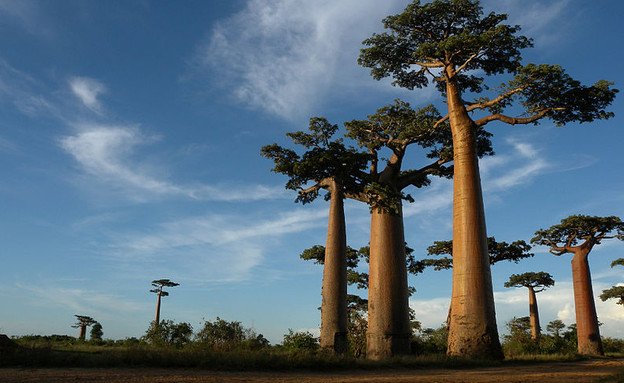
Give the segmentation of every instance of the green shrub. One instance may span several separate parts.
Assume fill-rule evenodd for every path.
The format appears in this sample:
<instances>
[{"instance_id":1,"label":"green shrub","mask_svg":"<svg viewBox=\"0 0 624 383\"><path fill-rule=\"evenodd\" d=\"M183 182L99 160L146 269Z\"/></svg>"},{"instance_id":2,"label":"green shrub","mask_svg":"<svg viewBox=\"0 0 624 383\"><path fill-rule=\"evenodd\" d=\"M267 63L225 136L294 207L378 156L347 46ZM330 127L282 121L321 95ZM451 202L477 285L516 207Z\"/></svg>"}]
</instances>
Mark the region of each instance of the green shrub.
<instances>
[{"instance_id":1,"label":"green shrub","mask_svg":"<svg viewBox=\"0 0 624 383\"><path fill-rule=\"evenodd\" d=\"M288 329L289 333L284 335L284 339L282 345L285 349L292 350L309 350L314 351L319 349L319 345L318 340L314 335L307 331L303 331L293 332L293 329Z\"/></svg>"}]
</instances>

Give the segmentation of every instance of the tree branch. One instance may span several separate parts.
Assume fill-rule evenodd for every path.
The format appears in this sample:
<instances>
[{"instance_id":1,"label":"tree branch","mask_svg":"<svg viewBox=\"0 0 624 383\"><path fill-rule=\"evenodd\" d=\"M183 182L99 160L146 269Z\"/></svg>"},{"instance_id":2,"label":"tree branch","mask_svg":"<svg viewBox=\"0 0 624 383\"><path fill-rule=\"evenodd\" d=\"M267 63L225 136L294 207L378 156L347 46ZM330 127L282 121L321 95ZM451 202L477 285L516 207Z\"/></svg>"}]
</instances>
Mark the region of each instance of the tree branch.
<instances>
[{"instance_id":1,"label":"tree branch","mask_svg":"<svg viewBox=\"0 0 624 383\"><path fill-rule=\"evenodd\" d=\"M478 120L474 123L478 126L483 126L492 121L498 120L511 125L520 124L528 124L536 121L540 119L547 113L551 111L560 110L565 110L565 108L547 108L534 115L530 117L522 118L517 118L506 116L502 114L496 114L485 117Z\"/></svg>"},{"instance_id":2,"label":"tree branch","mask_svg":"<svg viewBox=\"0 0 624 383\"><path fill-rule=\"evenodd\" d=\"M500 102L505 99L509 98L515 94L527 88L528 84L527 86L516 88L501 95L489 101L485 102L478 103L472 104L466 107L467 112L477 109L484 109L492 106Z\"/></svg>"}]
</instances>

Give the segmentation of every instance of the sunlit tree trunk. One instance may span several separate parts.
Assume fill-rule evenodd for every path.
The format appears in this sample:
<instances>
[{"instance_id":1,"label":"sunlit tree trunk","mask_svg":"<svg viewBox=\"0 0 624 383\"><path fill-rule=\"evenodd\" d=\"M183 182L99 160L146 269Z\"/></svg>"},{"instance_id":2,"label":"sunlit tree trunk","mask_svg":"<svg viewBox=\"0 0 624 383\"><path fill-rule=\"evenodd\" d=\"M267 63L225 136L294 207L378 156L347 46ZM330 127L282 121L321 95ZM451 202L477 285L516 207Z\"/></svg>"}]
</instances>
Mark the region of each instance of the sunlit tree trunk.
<instances>
[{"instance_id":1,"label":"sunlit tree trunk","mask_svg":"<svg viewBox=\"0 0 624 383\"><path fill-rule=\"evenodd\" d=\"M403 219L400 205L397 215L377 208L373 209L371 215L371 239L370 246L368 328L367 335L367 359L382 359L398 355L410 354L410 334L406 262Z\"/></svg>"},{"instance_id":2,"label":"sunlit tree trunk","mask_svg":"<svg viewBox=\"0 0 624 383\"><path fill-rule=\"evenodd\" d=\"M590 270L588 262L588 257L591 247L587 246L582 246L575 253L571 263L572 269L574 295L578 343L578 353L582 355L604 355L599 330L598 322L593 293Z\"/></svg>"},{"instance_id":3,"label":"sunlit tree trunk","mask_svg":"<svg viewBox=\"0 0 624 383\"><path fill-rule=\"evenodd\" d=\"M83 340L83 342L86 338L86 325L81 324L79 328L79 340Z\"/></svg>"},{"instance_id":4,"label":"sunlit tree trunk","mask_svg":"<svg viewBox=\"0 0 624 383\"><path fill-rule=\"evenodd\" d=\"M540 334L540 328L538 308L535 289L529 286L529 305L530 319L530 323L531 339L537 339Z\"/></svg>"},{"instance_id":5,"label":"sunlit tree trunk","mask_svg":"<svg viewBox=\"0 0 624 383\"><path fill-rule=\"evenodd\" d=\"M154 325L157 326L159 325L160 321L160 316L161 298L161 293L158 293L157 296L157 303L155 316Z\"/></svg>"},{"instance_id":6,"label":"sunlit tree trunk","mask_svg":"<svg viewBox=\"0 0 624 383\"><path fill-rule=\"evenodd\" d=\"M447 97L454 149L453 239L453 281L448 343L448 355L469 358L503 359L503 355L497 331L494 304L483 202L476 147L475 123L469 118L455 83L447 80Z\"/></svg>"},{"instance_id":7,"label":"sunlit tree trunk","mask_svg":"<svg viewBox=\"0 0 624 383\"><path fill-rule=\"evenodd\" d=\"M323 274L321 317L321 330L320 341L321 347L331 349L338 353L343 353L347 351L347 286L346 234L343 197L342 192L342 186L335 180L331 181L331 195L328 227Z\"/></svg>"}]
</instances>

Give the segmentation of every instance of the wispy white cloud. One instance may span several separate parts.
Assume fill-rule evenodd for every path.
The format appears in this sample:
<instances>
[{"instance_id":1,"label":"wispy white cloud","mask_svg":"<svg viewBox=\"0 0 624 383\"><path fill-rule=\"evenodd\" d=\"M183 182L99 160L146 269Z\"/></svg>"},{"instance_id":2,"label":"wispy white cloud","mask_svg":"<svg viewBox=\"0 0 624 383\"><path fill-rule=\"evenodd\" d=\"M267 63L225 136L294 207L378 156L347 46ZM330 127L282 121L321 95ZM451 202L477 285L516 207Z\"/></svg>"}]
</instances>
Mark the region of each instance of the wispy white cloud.
<instances>
[{"instance_id":1,"label":"wispy white cloud","mask_svg":"<svg viewBox=\"0 0 624 383\"><path fill-rule=\"evenodd\" d=\"M77 124L78 132L73 135L62 137L59 142L61 147L74 158L85 172L99 181L112 187L121 189L131 199L142 200L156 196L180 196L198 200L231 201L254 200L282 198L284 194L283 188L260 185L242 185L235 187L226 184L206 185L202 184L188 185L179 185L156 176L156 170L150 170L148 166L137 159L137 152L139 147L151 144L158 140L158 137L143 134L138 126L110 125L85 123Z\"/></svg>"},{"instance_id":2,"label":"wispy white cloud","mask_svg":"<svg viewBox=\"0 0 624 383\"><path fill-rule=\"evenodd\" d=\"M16 1L6 0L0 0L0 20L4 19L4 24L8 21L13 22L28 33L39 37L48 38L53 34L53 30L45 19L44 14L41 8L41 2L29 0Z\"/></svg>"},{"instance_id":3,"label":"wispy white cloud","mask_svg":"<svg viewBox=\"0 0 624 383\"><path fill-rule=\"evenodd\" d=\"M68 308L77 313L91 313L99 317L111 317L111 313L125 313L137 311L142 305L135 302L130 302L116 295L104 293L97 291L85 289L65 287L54 285L48 285L41 287L37 287L30 285L16 284L17 289L28 291L31 294L32 304L43 306L48 306L53 305L56 307L60 306Z\"/></svg>"},{"instance_id":4,"label":"wispy white cloud","mask_svg":"<svg viewBox=\"0 0 624 383\"><path fill-rule=\"evenodd\" d=\"M92 111L99 114L102 113L102 106L98 98L102 94L106 92L106 88L103 83L91 78L83 77L73 77L69 79L69 85L72 92L82 103L86 107Z\"/></svg>"},{"instance_id":5,"label":"wispy white cloud","mask_svg":"<svg viewBox=\"0 0 624 383\"><path fill-rule=\"evenodd\" d=\"M219 215L210 215L187 218L160 224L144 233L122 234L112 240L109 250L119 258L129 262L135 260L144 261L148 259L152 261L175 255L177 259L183 259L183 262L178 262L180 270L184 270L185 279L194 279L213 282L229 282L246 280L252 277L251 272L261 264L270 246L280 242L282 236L320 228L326 226L327 214L326 209L316 211L308 209L300 209L291 212L278 214L272 218L251 219L247 216Z\"/></svg>"},{"instance_id":6,"label":"wispy white cloud","mask_svg":"<svg viewBox=\"0 0 624 383\"><path fill-rule=\"evenodd\" d=\"M529 37L534 38L537 44L544 45L549 45L557 42L559 37L565 26L565 21L571 19L570 10L570 0L561 0L545 2L541 1L524 1L520 2L512 0L486 0L483 5L486 11L492 9L500 13L504 13L508 14L510 18L508 22L513 25L520 25L522 29L521 33Z\"/></svg>"},{"instance_id":7,"label":"wispy white cloud","mask_svg":"<svg viewBox=\"0 0 624 383\"><path fill-rule=\"evenodd\" d=\"M0 101L5 99L22 113L28 116L50 116L57 117L59 114L57 109L49 99L45 90L41 86L39 82L28 74L15 68L8 62L4 58L0 57Z\"/></svg>"},{"instance_id":8,"label":"wispy white cloud","mask_svg":"<svg viewBox=\"0 0 624 383\"><path fill-rule=\"evenodd\" d=\"M301 0L250 0L242 11L214 27L207 42L198 48L193 64L195 73L217 73L228 78L228 86L234 83L232 90L236 98L251 106L285 118L306 115L312 107L335 92L344 91L365 78L368 84L374 83L368 76L367 71L357 66L356 62L362 41L372 33L371 27L381 28L381 19L389 13L400 9L402 2L395 0L382 2L353 0L337 1L325 0L312 2Z\"/></svg>"},{"instance_id":9,"label":"wispy white cloud","mask_svg":"<svg viewBox=\"0 0 624 383\"><path fill-rule=\"evenodd\" d=\"M549 164L537 149L531 143L519 141L511 137L507 142L514 149L511 153L498 157L484 158L481 162L480 167L484 180L484 188L485 192L490 192L503 191L516 186L532 182L535 177L541 174L549 168ZM510 162L512 166L499 166Z\"/></svg>"}]
</instances>

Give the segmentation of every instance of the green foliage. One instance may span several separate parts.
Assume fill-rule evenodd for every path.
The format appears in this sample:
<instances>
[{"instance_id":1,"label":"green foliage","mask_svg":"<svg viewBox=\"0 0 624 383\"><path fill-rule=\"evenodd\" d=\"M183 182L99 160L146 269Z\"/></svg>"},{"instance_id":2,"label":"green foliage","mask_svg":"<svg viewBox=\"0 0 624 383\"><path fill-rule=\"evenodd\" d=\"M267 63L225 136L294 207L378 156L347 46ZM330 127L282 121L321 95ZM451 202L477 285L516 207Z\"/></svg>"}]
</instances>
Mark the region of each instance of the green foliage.
<instances>
[{"instance_id":1,"label":"green foliage","mask_svg":"<svg viewBox=\"0 0 624 383\"><path fill-rule=\"evenodd\" d=\"M548 246L552 248L564 246L568 247L577 245L582 241L589 241L593 245L600 244L603 239L617 238L624 241L624 223L616 216L605 217L578 215L573 215L566 218L562 219L560 224L554 225L547 229L541 229L535 232L535 236L531 241L531 243Z\"/></svg>"},{"instance_id":2,"label":"green foliage","mask_svg":"<svg viewBox=\"0 0 624 383\"><path fill-rule=\"evenodd\" d=\"M603 337L602 339L602 343L603 349L605 353L617 353L621 354L624 353L624 340L622 339L613 338L609 337Z\"/></svg>"},{"instance_id":3,"label":"green foliage","mask_svg":"<svg viewBox=\"0 0 624 383\"><path fill-rule=\"evenodd\" d=\"M611 268L612 268L617 265L624 266L624 258L620 258L615 260L611 263Z\"/></svg>"},{"instance_id":4,"label":"green foliage","mask_svg":"<svg viewBox=\"0 0 624 383\"><path fill-rule=\"evenodd\" d=\"M286 134L295 144L303 146L307 150L301 156L291 149L285 148L277 144L268 145L261 147L261 155L274 161L275 165L272 170L277 173L287 175L289 179L286 184L287 189L300 191L295 202L309 203L318 197L321 188L329 189L327 181L332 179L338 182L342 188L341 192L358 193L362 191L362 185L366 183L364 170L370 158L369 154L344 145L342 139L330 140L338 130L337 125L330 124L325 118L312 117L309 124L309 133L300 131ZM305 190L304 189L309 183L313 183L311 187Z\"/></svg>"},{"instance_id":5,"label":"green foliage","mask_svg":"<svg viewBox=\"0 0 624 383\"><path fill-rule=\"evenodd\" d=\"M360 358L366 354L366 334L368 327L368 322L366 316L367 304L362 304L362 301L368 301L360 299L358 302L360 304L349 304L347 330L347 337L349 354L355 358Z\"/></svg>"},{"instance_id":6,"label":"green foliage","mask_svg":"<svg viewBox=\"0 0 624 383\"><path fill-rule=\"evenodd\" d=\"M560 337L561 330L563 330L566 326L564 322L558 319L557 319L548 323L546 330L550 333L555 337Z\"/></svg>"},{"instance_id":7,"label":"green foliage","mask_svg":"<svg viewBox=\"0 0 624 383\"><path fill-rule=\"evenodd\" d=\"M177 324L170 320L164 320L157 324L153 322L152 323L143 338L144 341L156 346L167 346L180 348L189 343L190 343L193 332L192 326L189 323L183 322Z\"/></svg>"},{"instance_id":8,"label":"green foliage","mask_svg":"<svg viewBox=\"0 0 624 383\"><path fill-rule=\"evenodd\" d=\"M434 354L446 354L448 339L448 327L444 322L441 326L435 329L431 328L427 328L422 330L412 338L412 352L419 355Z\"/></svg>"},{"instance_id":9,"label":"green foliage","mask_svg":"<svg viewBox=\"0 0 624 383\"><path fill-rule=\"evenodd\" d=\"M444 95L447 81L456 84L462 93L468 92L479 93L485 90L494 91L494 98L480 97L466 107L469 111L487 110L492 114L477 121L477 126L482 126L493 120L499 120L509 124L536 123L543 118L551 118L558 126L572 121L585 122L612 117L613 113L604 110L610 105L618 91L611 88L611 82L601 80L590 86L584 86L572 78L559 66L529 64L521 67L521 50L532 45L531 40L518 34L521 27L504 24L507 15L491 13L485 16L477 0L437 0L424 4L415 0L400 14L386 17L383 21L386 32L374 35L362 43L368 47L361 50L358 64L371 69L371 75L378 80L390 76L394 79L393 84L409 89L425 87L432 81ZM508 83L496 88L490 88L478 74L492 75L508 72L515 76ZM513 106L515 100L524 107L523 118L510 118L502 114L506 108Z\"/></svg>"},{"instance_id":10,"label":"green foliage","mask_svg":"<svg viewBox=\"0 0 624 383\"><path fill-rule=\"evenodd\" d=\"M217 317L215 322L205 321L202 329L196 334L195 339L200 346L219 351L228 351L236 349L259 349L269 345L269 341L261 334L257 334L251 329L244 328L240 322L236 321L229 322Z\"/></svg>"},{"instance_id":11,"label":"green foliage","mask_svg":"<svg viewBox=\"0 0 624 383\"><path fill-rule=\"evenodd\" d=\"M508 288L511 287L526 287L532 289L537 292L543 291L546 288L553 286L555 283L550 274L545 272L528 272L521 274L512 274L507 282L503 285Z\"/></svg>"},{"instance_id":12,"label":"green foliage","mask_svg":"<svg viewBox=\"0 0 624 383\"><path fill-rule=\"evenodd\" d=\"M610 288L605 290L604 289L600 297L601 301L605 301L609 299L617 299L616 304L624 305L624 286L614 286Z\"/></svg>"},{"instance_id":13,"label":"green foliage","mask_svg":"<svg viewBox=\"0 0 624 383\"><path fill-rule=\"evenodd\" d=\"M488 237L488 251L490 258L490 264L494 264L503 261L508 261L516 263L523 259L535 256L530 252L531 246L524 241L520 240L511 243L503 242L497 242L494 237ZM442 270L451 269L453 264L452 260L453 240L447 241L435 241L434 244L427 248L428 255L447 255L447 257L432 259L424 259L420 261L424 267L434 267L434 270Z\"/></svg>"},{"instance_id":14,"label":"green foliage","mask_svg":"<svg viewBox=\"0 0 624 383\"><path fill-rule=\"evenodd\" d=\"M532 339L530 333L530 324L529 317L514 318L506 324L509 331L508 335L503 336L503 348L507 357L517 357L525 355L550 354L563 355L561 354L574 355L577 351L577 347L576 324L571 324L565 332L566 325L560 320L552 320L547 326L547 330L549 334L542 334L536 339Z\"/></svg>"},{"instance_id":15,"label":"green foliage","mask_svg":"<svg viewBox=\"0 0 624 383\"><path fill-rule=\"evenodd\" d=\"M282 345L285 349L292 350L306 350L311 351L318 350L320 346L319 345L318 340L314 335L307 331L302 331L294 332L290 328L288 334L284 334L284 339Z\"/></svg>"},{"instance_id":16,"label":"green foliage","mask_svg":"<svg viewBox=\"0 0 624 383\"><path fill-rule=\"evenodd\" d=\"M358 64L371 68L371 75L377 80L391 75L395 80L392 84L410 89L425 87L429 82L426 75L435 75L428 68L440 67L440 63L453 65L473 74L462 76L462 88L480 92L483 88L483 78L475 76L475 71L488 75L516 70L520 63L520 50L532 45L527 37L515 35L521 28L502 24L506 19L507 15L491 13L483 18L483 10L477 1L461 0L437 0L424 4L417 0L407 6L403 13L387 17L382 21L387 32L374 35L363 42L368 48L362 49Z\"/></svg>"},{"instance_id":17,"label":"green foliage","mask_svg":"<svg viewBox=\"0 0 624 383\"><path fill-rule=\"evenodd\" d=\"M94 342L101 342L102 340L103 333L102 326L99 322L95 322L95 323L92 327L90 333L90 340Z\"/></svg>"}]
</instances>

